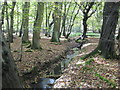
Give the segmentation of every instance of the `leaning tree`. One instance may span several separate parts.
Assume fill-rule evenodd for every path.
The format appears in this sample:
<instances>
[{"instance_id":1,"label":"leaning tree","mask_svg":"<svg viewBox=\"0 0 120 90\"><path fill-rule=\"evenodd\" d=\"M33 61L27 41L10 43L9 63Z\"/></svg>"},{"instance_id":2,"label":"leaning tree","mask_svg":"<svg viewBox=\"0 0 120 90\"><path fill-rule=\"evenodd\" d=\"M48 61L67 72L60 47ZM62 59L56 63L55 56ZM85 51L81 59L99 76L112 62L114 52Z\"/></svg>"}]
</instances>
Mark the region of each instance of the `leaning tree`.
<instances>
[{"instance_id":1,"label":"leaning tree","mask_svg":"<svg viewBox=\"0 0 120 90\"><path fill-rule=\"evenodd\" d=\"M1 66L2 68L2 74L1 73L0 71L0 75L2 75L2 83L2 88L22 88L22 84L21 83L18 75L16 66L13 59L12 55L9 48L8 47L8 46L5 41L2 31L2 23L3 25L2 20L0 16L0 64L2 63L2 65L0 65Z\"/></svg>"}]
</instances>

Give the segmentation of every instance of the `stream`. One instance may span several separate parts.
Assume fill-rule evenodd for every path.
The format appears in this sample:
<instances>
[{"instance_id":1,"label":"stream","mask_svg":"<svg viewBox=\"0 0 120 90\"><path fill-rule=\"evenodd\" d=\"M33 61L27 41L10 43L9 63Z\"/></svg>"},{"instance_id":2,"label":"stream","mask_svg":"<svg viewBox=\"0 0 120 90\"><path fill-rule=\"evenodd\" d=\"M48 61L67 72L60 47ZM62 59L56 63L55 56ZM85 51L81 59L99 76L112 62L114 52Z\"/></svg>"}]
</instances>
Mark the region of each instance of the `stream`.
<instances>
[{"instance_id":1,"label":"stream","mask_svg":"<svg viewBox=\"0 0 120 90\"><path fill-rule=\"evenodd\" d=\"M49 73L48 71L47 75L52 75L56 76L57 75L61 75L63 72L68 66L75 56L78 55L79 51L79 49L77 48L71 48L73 49L69 49L71 50L66 53L66 58L61 61L55 68L54 66L54 70L53 68ZM38 82L34 87L35 88L41 88L42 90L46 90L46 88L52 88L52 87L54 84L56 80L56 78L46 78L42 77L44 78L40 78Z\"/></svg>"}]
</instances>

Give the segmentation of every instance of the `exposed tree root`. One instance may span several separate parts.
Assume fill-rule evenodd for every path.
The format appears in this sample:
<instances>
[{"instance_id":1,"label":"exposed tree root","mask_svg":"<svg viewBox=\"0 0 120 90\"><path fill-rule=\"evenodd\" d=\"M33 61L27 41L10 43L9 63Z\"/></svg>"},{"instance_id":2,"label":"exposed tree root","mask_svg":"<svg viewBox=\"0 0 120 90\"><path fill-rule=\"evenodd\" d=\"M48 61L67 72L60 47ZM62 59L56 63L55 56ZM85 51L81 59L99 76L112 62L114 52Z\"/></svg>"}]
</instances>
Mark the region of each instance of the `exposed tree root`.
<instances>
[{"instance_id":1,"label":"exposed tree root","mask_svg":"<svg viewBox=\"0 0 120 90\"><path fill-rule=\"evenodd\" d=\"M97 54L100 54L98 47L97 48L88 54L80 58L82 59L83 59L83 60L87 58L92 57Z\"/></svg>"},{"instance_id":2,"label":"exposed tree root","mask_svg":"<svg viewBox=\"0 0 120 90\"><path fill-rule=\"evenodd\" d=\"M102 54L98 47L97 48L88 54L80 58L83 60L87 59L87 58L95 56L97 54L101 55L102 56L107 59L119 59L119 55L118 57L115 53L114 57L110 58L107 58L103 55Z\"/></svg>"}]
</instances>

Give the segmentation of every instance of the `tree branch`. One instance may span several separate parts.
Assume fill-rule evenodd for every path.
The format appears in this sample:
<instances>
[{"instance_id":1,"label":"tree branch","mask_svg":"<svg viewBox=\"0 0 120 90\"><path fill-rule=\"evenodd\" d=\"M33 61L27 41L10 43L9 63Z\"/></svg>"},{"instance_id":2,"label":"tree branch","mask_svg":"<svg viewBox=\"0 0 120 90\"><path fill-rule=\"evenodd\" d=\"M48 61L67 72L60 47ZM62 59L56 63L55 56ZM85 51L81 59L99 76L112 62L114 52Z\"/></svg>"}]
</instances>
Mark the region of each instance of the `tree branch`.
<instances>
[{"instance_id":1,"label":"tree branch","mask_svg":"<svg viewBox=\"0 0 120 90\"><path fill-rule=\"evenodd\" d=\"M100 4L100 3L95 7L97 8L93 11L91 13L88 17L89 18L95 13L97 9Z\"/></svg>"}]
</instances>

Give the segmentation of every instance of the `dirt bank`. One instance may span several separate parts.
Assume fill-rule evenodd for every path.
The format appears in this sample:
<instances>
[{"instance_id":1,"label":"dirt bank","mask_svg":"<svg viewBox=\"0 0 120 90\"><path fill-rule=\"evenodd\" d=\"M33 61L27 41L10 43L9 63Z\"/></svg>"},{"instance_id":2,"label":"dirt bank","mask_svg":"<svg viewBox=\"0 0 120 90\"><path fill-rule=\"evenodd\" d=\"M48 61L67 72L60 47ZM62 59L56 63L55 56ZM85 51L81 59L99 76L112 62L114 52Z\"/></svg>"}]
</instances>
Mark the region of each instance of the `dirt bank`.
<instances>
[{"instance_id":1,"label":"dirt bank","mask_svg":"<svg viewBox=\"0 0 120 90\"><path fill-rule=\"evenodd\" d=\"M65 57L65 53L71 48L76 46L77 45L74 41L68 42L67 40L63 40L59 43L50 42L50 40L44 38L40 40L41 45L42 49L43 50L33 50L29 48L25 48L30 45L23 45L22 59L21 63L20 61L16 61L19 59L20 53L20 43L21 39L19 37L15 37L14 41L15 42L11 44L11 49L17 66L19 73L20 76L23 82L25 87L30 87L31 82L32 83L35 83L36 82L38 78L43 77L44 74L51 65L55 64L61 60Z\"/></svg>"}]
</instances>

